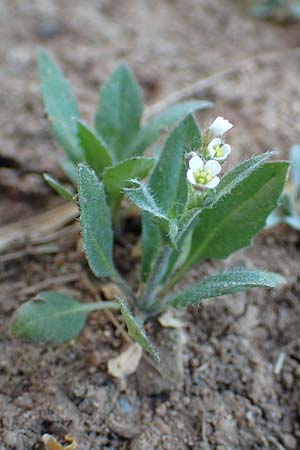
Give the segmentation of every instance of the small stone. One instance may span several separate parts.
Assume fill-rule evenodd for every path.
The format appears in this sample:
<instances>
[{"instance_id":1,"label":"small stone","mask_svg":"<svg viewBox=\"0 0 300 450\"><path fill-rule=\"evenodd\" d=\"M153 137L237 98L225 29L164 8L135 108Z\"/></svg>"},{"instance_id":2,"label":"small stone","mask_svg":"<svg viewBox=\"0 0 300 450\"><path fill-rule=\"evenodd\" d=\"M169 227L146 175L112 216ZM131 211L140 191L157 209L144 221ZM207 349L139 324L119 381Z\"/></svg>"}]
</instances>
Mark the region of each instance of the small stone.
<instances>
[{"instance_id":1,"label":"small stone","mask_svg":"<svg viewBox=\"0 0 300 450\"><path fill-rule=\"evenodd\" d=\"M294 385L294 378L292 374L293 373L288 372L286 373L284 373L282 379L283 384L286 389L291 389Z\"/></svg>"},{"instance_id":2,"label":"small stone","mask_svg":"<svg viewBox=\"0 0 300 450\"><path fill-rule=\"evenodd\" d=\"M37 35L43 38L51 39L55 37L61 33L62 31L62 25L60 21L58 19L52 18L53 19L44 20L40 21L36 28L36 31Z\"/></svg>"},{"instance_id":3,"label":"small stone","mask_svg":"<svg viewBox=\"0 0 300 450\"><path fill-rule=\"evenodd\" d=\"M158 416L164 416L166 413L166 405L164 404L162 404L158 406L155 411Z\"/></svg>"},{"instance_id":4,"label":"small stone","mask_svg":"<svg viewBox=\"0 0 300 450\"><path fill-rule=\"evenodd\" d=\"M282 435L282 439L284 446L287 450L293 450L297 448L297 439L292 435L288 433Z\"/></svg>"},{"instance_id":5,"label":"small stone","mask_svg":"<svg viewBox=\"0 0 300 450\"><path fill-rule=\"evenodd\" d=\"M5 440L5 445L6 445L10 448L17 448L18 443L18 439L17 432L11 431L7 431L4 438Z\"/></svg>"}]
</instances>

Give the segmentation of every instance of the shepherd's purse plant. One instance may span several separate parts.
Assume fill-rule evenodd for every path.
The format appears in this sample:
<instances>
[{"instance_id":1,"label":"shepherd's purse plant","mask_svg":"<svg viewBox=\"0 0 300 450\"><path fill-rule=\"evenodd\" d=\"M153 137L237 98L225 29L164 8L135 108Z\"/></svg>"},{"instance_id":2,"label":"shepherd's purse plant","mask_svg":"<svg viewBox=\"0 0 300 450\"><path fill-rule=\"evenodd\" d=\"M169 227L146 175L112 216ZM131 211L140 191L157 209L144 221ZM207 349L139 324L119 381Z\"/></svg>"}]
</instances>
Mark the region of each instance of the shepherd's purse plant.
<instances>
[{"instance_id":1,"label":"shepherd's purse plant","mask_svg":"<svg viewBox=\"0 0 300 450\"><path fill-rule=\"evenodd\" d=\"M159 353L145 332L144 323L171 307L184 308L190 305L199 306L203 300L255 287L273 288L284 281L280 275L264 271L235 268L198 281L181 291L172 289L191 268L207 259L224 259L234 252L250 244L254 236L264 228L266 219L276 206L286 180L288 162L270 162L271 152L252 157L226 173L223 166L231 155L231 148L224 138L233 125L222 117L218 117L208 126L201 130L191 110L203 108L203 102L191 102L171 108L168 112L162 113L141 129L140 124L142 107L138 87L126 66L119 67L101 91L99 107L96 116L97 133L81 122L75 101L68 85L46 54L42 51L40 58L43 97L56 135L68 154L66 167L72 167L70 178L75 182L74 172L77 171L77 188L72 192L51 178L47 179L58 192L70 201L78 201L84 251L91 270L96 277L111 279L119 288L121 294L112 301L82 303L60 292L41 292L37 297L22 305L15 314L12 323L12 332L16 336L36 341L42 340L62 342L77 336L83 327L88 313L98 309L119 309L128 328L128 334L158 361ZM129 286L116 268L113 257L114 235L121 201L124 196L141 211L142 229L141 245L142 253L140 284L136 291ZM179 121L178 125L171 133L155 158L146 158L140 154L159 137L161 129Z\"/></svg>"}]
</instances>

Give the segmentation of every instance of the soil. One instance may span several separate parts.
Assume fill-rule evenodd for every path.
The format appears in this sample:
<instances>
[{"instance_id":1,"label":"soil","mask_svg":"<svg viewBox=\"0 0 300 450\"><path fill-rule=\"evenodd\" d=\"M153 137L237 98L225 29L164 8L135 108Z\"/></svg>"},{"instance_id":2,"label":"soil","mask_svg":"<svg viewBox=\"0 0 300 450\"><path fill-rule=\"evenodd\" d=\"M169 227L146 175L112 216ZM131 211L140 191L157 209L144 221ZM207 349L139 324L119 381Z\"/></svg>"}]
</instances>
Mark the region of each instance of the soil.
<instances>
[{"instance_id":1,"label":"soil","mask_svg":"<svg viewBox=\"0 0 300 450\"><path fill-rule=\"evenodd\" d=\"M286 227L279 227L258 237L251 248L238 252L225 262L207 263L193 271L183 284L190 284L196 277L214 273L219 268L243 265L276 271L287 277L287 285L274 291L259 290L210 301L201 309L190 309L179 316L185 326L179 330L160 329L155 323L149 331L155 334L164 359L158 371L144 359L136 373L118 382L107 374L107 361L128 345L109 318L102 313L92 314L80 338L63 345L34 345L18 342L11 338L9 330L10 317L18 305L42 289L60 289L88 302L94 300L91 284L106 297L112 287L95 281L89 274L80 247L78 227L70 228L69 236L56 241L57 249L48 254L30 255L27 251L10 261L0 263L0 355L0 450L43 449L42 434L49 433L62 442L66 434L73 434L80 450L181 450L300 449L300 343L299 234ZM91 0L87 2L62 0L2 0L0 23L0 130L0 225L15 223L50 209L61 202L44 184L40 173L46 171L63 180L63 175L57 163L61 150L55 144L41 104L37 77L36 46L46 47L64 69L78 96L84 117L91 122L98 95L98 88L118 62L125 59L131 66L143 88L146 103L150 104L202 78L238 66L234 75L221 77L213 86L197 95L215 102L215 110L199 114L201 123L222 114L236 125L229 135L233 150L232 164L248 156L271 148L278 151L277 158L287 158L290 145L300 141L300 93L299 89L300 45L299 23L285 26L257 20L249 15L248 2L229 0L130 0ZM136 245L132 233L126 236L130 245L116 249L118 259L127 262L121 266L125 275L134 279L135 273L129 271L136 260ZM284 356L281 370L275 370L278 358Z\"/></svg>"}]
</instances>

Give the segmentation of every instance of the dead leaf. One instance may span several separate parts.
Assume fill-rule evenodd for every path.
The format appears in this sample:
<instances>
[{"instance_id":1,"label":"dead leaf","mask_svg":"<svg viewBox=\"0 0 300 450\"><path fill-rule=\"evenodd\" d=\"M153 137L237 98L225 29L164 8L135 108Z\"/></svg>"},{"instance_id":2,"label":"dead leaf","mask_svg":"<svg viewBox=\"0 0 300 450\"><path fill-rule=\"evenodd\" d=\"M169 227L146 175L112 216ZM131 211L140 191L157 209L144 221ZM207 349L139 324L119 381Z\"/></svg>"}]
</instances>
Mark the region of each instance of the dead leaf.
<instances>
[{"instance_id":1,"label":"dead leaf","mask_svg":"<svg viewBox=\"0 0 300 450\"><path fill-rule=\"evenodd\" d=\"M136 343L132 343L127 349L115 358L110 359L108 362L108 372L113 376L117 378L121 378L125 376L129 375L135 372L139 364L140 360L142 356L142 349L140 345Z\"/></svg>"},{"instance_id":2,"label":"dead leaf","mask_svg":"<svg viewBox=\"0 0 300 450\"><path fill-rule=\"evenodd\" d=\"M101 294L102 293L106 300L111 300L115 299L115 297L120 295L120 290L116 284L112 283L108 283L101 285L100 290Z\"/></svg>"},{"instance_id":3,"label":"dead leaf","mask_svg":"<svg viewBox=\"0 0 300 450\"><path fill-rule=\"evenodd\" d=\"M75 439L72 435L67 435L65 436L65 440L71 443L65 446L64 446L58 443L58 441L53 436L48 434L44 434L42 437L46 450L75 450L78 446L78 445Z\"/></svg>"},{"instance_id":4,"label":"dead leaf","mask_svg":"<svg viewBox=\"0 0 300 450\"><path fill-rule=\"evenodd\" d=\"M179 319L174 316L171 311L167 311L161 315L158 319L158 320L162 327L168 328L172 328L176 329L185 327L184 326L184 323Z\"/></svg>"}]
</instances>

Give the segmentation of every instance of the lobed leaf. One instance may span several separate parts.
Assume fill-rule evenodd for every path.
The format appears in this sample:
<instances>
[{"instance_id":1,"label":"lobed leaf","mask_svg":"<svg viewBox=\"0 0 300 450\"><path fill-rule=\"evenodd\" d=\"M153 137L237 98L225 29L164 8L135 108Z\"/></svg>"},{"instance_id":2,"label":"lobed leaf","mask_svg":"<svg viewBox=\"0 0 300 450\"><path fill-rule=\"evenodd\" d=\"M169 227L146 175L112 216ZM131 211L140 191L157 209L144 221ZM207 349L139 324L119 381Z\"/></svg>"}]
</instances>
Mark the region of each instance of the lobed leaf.
<instances>
[{"instance_id":1,"label":"lobed leaf","mask_svg":"<svg viewBox=\"0 0 300 450\"><path fill-rule=\"evenodd\" d=\"M80 118L80 114L74 93L69 83L64 77L62 72L50 57L45 50L40 49L38 54L39 64L39 70L41 93L46 111L50 121L57 140L64 149L69 158L75 162L82 160L82 152L76 136L77 126L74 119Z\"/></svg>"},{"instance_id":2,"label":"lobed leaf","mask_svg":"<svg viewBox=\"0 0 300 450\"><path fill-rule=\"evenodd\" d=\"M280 284L284 283L285 279L281 276L275 273L256 270L236 269L236 270L220 273L195 284L190 288L170 298L168 302L169 303L176 307L185 307L189 305L198 306L203 299L213 298L219 296L258 287L273 288Z\"/></svg>"},{"instance_id":3,"label":"lobed leaf","mask_svg":"<svg viewBox=\"0 0 300 450\"><path fill-rule=\"evenodd\" d=\"M94 171L84 164L80 164L78 171L78 195L81 214L80 218L84 249L90 267L96 276L109 276L113 277L116 272L114 266L112 257L113 247L113 235L109 208L106 202L106 198L103 183L99 181Z\"/></svg>"},{"instance_id":4,"label":"lobed leaf","mask_svg":"<svg viewBox=\"0 0 300 450\"><path fill-rule=\"evenodd\" d=\"M125 303L121 298L117 298L117 301L120 307L122 315L124 319L128 329L128 334L146 351L158 362L160 361L160 357L158 352L155 347L151 342L149 338L146 334L144 329L142 325L133 315Z\"/></svg>"},{"instance_id":5,"label":"lobed leaf","mask_svg":"<svg viewBox=\"0 0 300 450\"><path fill-rule=\"evenodd\" d=\"M44 172L43 177L47 184L53 189L63 198L68 201L73 202L74 200L74 193L71 192L67 189L58 181L57 180L46 173L45 174Z\"/></svg>"},{"instance_id":6,"label":"lobed leaf","mask_svg":"<svg viewBox=\"0 0 300 450\"><path fill-rule=\"evenodd\" d=\"M111 166L112 162L108 149L105 143L99 135L91 129L82 121L77 121L78 130L77 131L77 136L84 153L84 159L88 164L95 172L99 176L107 166Z\"/></svg>"},{"instance_id":7,"label":"lobed leaf","mask_svg":"<svg viewBox=\"0 0 300 450\"><path fill-rule=\"evenodd\" d=\"M100 92L99 103L95 118L95 128L107 144L113 156L114 162L121 161L132 155L129 145L139 130L142 112L143 108L140 90L129 68L122 63L113 73Z\"/></svg>"}]
</instances>

